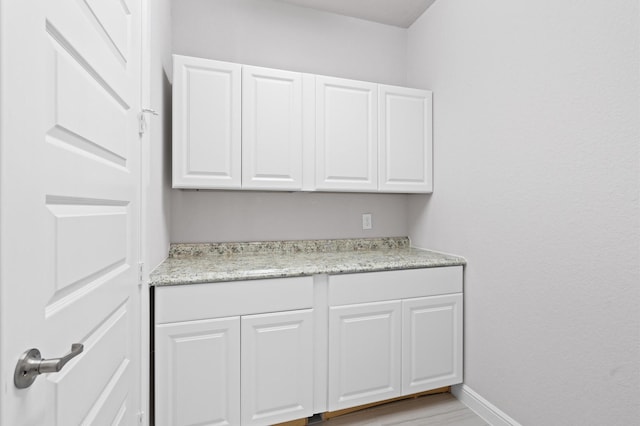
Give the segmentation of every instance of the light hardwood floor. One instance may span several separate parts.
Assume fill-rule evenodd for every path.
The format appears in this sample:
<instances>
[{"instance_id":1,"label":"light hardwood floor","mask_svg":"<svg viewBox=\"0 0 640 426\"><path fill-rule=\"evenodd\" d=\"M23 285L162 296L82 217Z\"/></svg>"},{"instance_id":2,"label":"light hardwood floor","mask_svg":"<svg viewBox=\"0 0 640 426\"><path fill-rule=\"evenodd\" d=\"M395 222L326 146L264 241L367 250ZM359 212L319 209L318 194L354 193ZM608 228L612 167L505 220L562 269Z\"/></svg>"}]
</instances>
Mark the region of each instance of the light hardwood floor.
<instances>
[{"instance_id":1,"label":"light hardwood floor","mask_svg":"<svg viewBox=\"0 0 640 426\"><path fill-rule=\"evenodd\" d=\"M435 394L418 398L395 402L319 422L310 423L310 426L320 425L327 426L388 426L396 425L407 426L434 426L438 425L455 426L491 426L449 393Z\"/></svg>"}]
</instances>

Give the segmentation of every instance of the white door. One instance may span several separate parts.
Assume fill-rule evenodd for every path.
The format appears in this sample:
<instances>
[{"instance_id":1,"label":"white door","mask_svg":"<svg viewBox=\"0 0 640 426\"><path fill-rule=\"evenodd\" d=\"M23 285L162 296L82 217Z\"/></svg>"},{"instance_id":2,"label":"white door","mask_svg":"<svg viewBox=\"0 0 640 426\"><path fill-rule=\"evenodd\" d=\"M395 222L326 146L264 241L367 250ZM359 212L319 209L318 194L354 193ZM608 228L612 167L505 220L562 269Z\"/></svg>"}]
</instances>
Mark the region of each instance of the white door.
<instances>
[{"instance_id":1,"label":"white door","mask_svg":"<svg viewBox=\"0 0 640 426\"><path fill-rule=\"evenodd\" d=\"M378 135L377 120L377 84L322 76L316 76L316 188L320 190L343 191L377 191L377 169L378 165L377 154Z\"/></svg>"},{"instance_id":2,"label":"white door","mask_svg":"<svg viewBox=\"0 0 640 426\"><path fill-rule=\"evenodd\" d=\"M403 394L409 394L460 383L462 382L462 366L463 337L462 333L463 305L463 294L450 294L437 296L403 300L403 377L402 384Z\"/></svg>"},{"instance_id":3,"label":"white door","mask_svg":"<svg viewBox=\"0 0 640 426\"><path fill-rule=\"evenodd\" d=\"M156 325L155 380L156 387L155 400L156 411L155 426L222 425L236 425L240 423L240 317L228 317L224 318L162 324Z\"/></svg>"},{"instance_id":4,"label":"white door","mask_svg":"<svg viewBox=\"0 0 640 426\"><path fill-rule=\"evenodd\" d=\"M379 183L378 187L380 192L432 192L432 92L425 90L383 85L379 85Z\"/></svg>"},{"instance_id":5,"label":"white door","mask_svg":"<svg viewBox=\"0 0 640 426\"><path fill-rule=\"evenodd\" d=\"M242 362L241 366L242 418L242 425L269 425L311 416L313 411L313 309L242 316L241 344Z\"/></svg>"},{"instance_id":6,"label":"white door","mask_svg":"<svg viewBox=\"0 0 640 426\"><path fill-rule=\"evenodd\" d=\"M334 411L400 396L401 387L401 301L397 301L381 302L331 307L329 311L329 342L328 409Z\"/></svg>"},{"instance_id":7,"label":"white door","mask_svg":"<svg viewBox=\"0 0 640 426\"><path fill-rule=\"evenodd\" d=\"M288 190L300 190L302 186L302 156L303 152L302 127L302 74L294 72L249 66L242 66L242 188L247 189Z\"/></svg>"},{"instance_id":8,"label":"white door","mask_svg":"<svg viewBox=\"0 0 640 426\"><path fill-rule=\"evenodd\" d=\"M173 84L173 188L241 188L241 65L199 58L174 55Z\"/></svg>"},{"instance_id":9,"label":"white door","mask_svg":"<svg viewBox=\"0 0 640 426\"><path fill-rule=\"evenodd\" d=\"M136 117L140 109L140 0L30 0L26 1L0 0L0 94L0 339L0 421L3 426L105 424L138 425L141 379L140 356L141 352L140 301L137 267L139 255L139 176L140 148ZM74 342L84 345L84 351L69 362L60 373L41 374L29 388L19 389L14 384L14 370L19 356L27 349L38 348L44 358L58 358L67 353Z\"/></svg>"}]
</instances>

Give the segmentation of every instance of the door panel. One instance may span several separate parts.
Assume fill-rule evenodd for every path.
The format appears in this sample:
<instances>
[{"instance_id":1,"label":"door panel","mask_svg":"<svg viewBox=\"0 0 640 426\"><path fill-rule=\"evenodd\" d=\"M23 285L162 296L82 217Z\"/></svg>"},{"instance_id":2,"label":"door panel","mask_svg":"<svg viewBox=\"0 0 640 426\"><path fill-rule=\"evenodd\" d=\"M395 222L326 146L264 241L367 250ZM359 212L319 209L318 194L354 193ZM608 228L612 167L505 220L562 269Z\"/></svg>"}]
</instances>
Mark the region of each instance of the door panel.
<instances>
[{"instance_id":1,"label":"door panel","mask_svg":"<svg viewBox=\"0 0 640 426\"><path fill-rule=\"evenodd\" d=\"M393 86L379 85L379 190L386 192L432 192L432 95L430 91Z\"/></svg>"},{"instance_id":2,"label":"door panel","mask_svg":"<svg viewBox=\"0 0 640 426\"><path fill-rule=\"evenodd\" d=\"M127 382L121 378L127 374L132 374L129 363L124 361L115 372L98 399L102 403L94 405L84 420L84 424L93 425L121 425L130 424L126 413L131 413L131 408L128 404L128 397L129 390L126 386Z\"/></svg>"},{"instance_id":3,"label":"door panel","mask_svg":"<svg viewBox=\"0 0 640 426\"><path fill-rule=\"evenodd\" d=\"M76 149L88 151L111 160L121 165L126 152L127 112L130 108L119 95L96 79L88 65L79 61L72 56L75 52L67 50L53 39L54 58L51 65L55 76L53 89L54 93L51 130L53 138L71 145L76 145Z\"/></svg>"},{"instance_id":4,"label":"door panel","mask_svg":"<svg viewBox=\"0 0 640 426\"><path fill-rule=\"evenodd\" d=\"M237 64L174 55L173 108L173 186L177 188L240 188L241 184L241 66Z\"/></svg>"},{"instance_id":5,"label":"door panel","mask_svg":"<svg viewBox=\"0 0 640 426\"><path fill-rule=\"evenodd\" d=\"M267 425L312 416L313 410L313 310L306 310L254 315L242 317L242 425Z\"/></svg>"},{"instance_id":6,"label":"door panel","mask_svg":"<svg viewBox=\"0 0 640 426\"><path fill-rule=\"evenodd\" d=\"M1 60L0 141L3 154L0 159L0 292L0 355L2 388L8 390L0 394L0 423L9 425L138 424L140 401L140 290L138 286L139 235L140 149L137 114L140 109L140 1L36 0L21 2L3 1L0 28L3 45ZM58 373L42 375L27 389L15 389L12 374L19 354L30 348L39 348L44 358L57 358L67 353L72 343L82 343L85 350Z\"/></svg>"},{"instance_id":7,"label":"door panel","mask_svg":"<svg viewBox=\"0 0 640 426\"><path fill-rule=\"evenodd\" d=\"M401 301L392 301L332 307L329 312L329 379L328 406L329 412L400 396L401 387Z\"/></svg>"},{"instance_id":8,"label":"door panel","mask_svg":"<svg viewBox=\"0 0 640 426\"><path fill-rule=\"evenodd\" d=\"M230 317L226 318L164 324L156 326L156 425L178 426L195 425L236 425L240 423L240 317Z\"/></svg>"},{"instance_id":9,"label":"door panel","mask_svg":"<svg viewBox=\"0 0 640 426\"><path fill-rule=\"evenodd\" d=\"M372 83L320 76L316 76L316 187L321 190L370 191L377 191L377 143L378 138L377 119L377 85Z\"/></svg>"},{"instance_id":10,"label":"door panel","mask_svg":"<svg viewBox=\"0 0 640 426\"><path fill-rule=\"evenodd\" d=\"M125 206L102 206L59 204L61 205L50 204L46 205L54 217L54 233L56 237L56 292L54 299L62 290L66 293L80 290L88 284L110 272L126 264L127 232L127 210Z\"/></svg>"},{"instance_id":11,"label":"door panel","mask_svg":"<svg viewBox=\"0 0 640 426\"><path fill-rule=\"evenodd\" d=\"M246 189L265 189L298 190L302 188L302 77L300 73L256 67L243 66L242 103L242 187Z\"/></svg>"},{"instance_id":12,"label":"door panel","mask_svg":"<svg viewBox=\"0 0 640 426\"><path fill-rule=\"evenodd\" d=\"M403 301L403 395L460 383L462 378L462 294L454 294L413 299Z\"/></svg>"},{"instance_id":13,"label":"door panel","mask_svg":"<svg viewBox=\"0 0 640 426\"><path fill-rule=\"evenodd\" d=\"M128 32L129 26L126 18L129 13L129 7L126 1L114 1L108 2L101 0L84 0L95 19L102 29L107 42L107 46L112 49L123 62L126 62Z\"/></svg>"},{"instance_id":14,"label":"door panel","mask_svg":"<svg viewBox=\"0 0 640 426\"><path fill-rule=\"evenodd\" d=\"M128 369L130 363L127 356L127 314L124 304L91 334L84 341L85 347L82 358L72 365L67 365L61 373L49 376L48 380L55 384L56 394L56 410L57 424L64 425L81 424L85 416L92 417L86 413L100 412L102 407L112 398L119 399L117 395L113 395L110 388L121 382L127 383L123 376L131 373ZM102 366L97 370L93 369L97 365ZM77 391L82 388L82 392Z\"/></svg>"}]
</instances>

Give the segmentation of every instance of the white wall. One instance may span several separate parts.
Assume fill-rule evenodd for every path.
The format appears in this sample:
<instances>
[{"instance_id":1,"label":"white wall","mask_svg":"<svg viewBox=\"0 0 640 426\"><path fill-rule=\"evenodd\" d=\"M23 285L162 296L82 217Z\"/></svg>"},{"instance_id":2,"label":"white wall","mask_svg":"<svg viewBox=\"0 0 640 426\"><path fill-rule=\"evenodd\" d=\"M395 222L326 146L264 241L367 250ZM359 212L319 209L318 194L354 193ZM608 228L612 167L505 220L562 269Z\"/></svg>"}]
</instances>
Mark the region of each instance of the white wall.
<instances>
[{"instance_id":1,"label":"white wall","mask_svg":"<svg viewBox=\"0 0 640 426\"><path fill-rule=\"evenodd\" d=\"M393 84L404 84L406 75L406 31L399 28L311 10L272 0L173 0L172 7L174 53L277 68ZM193 192L174 190L172 196L171 240L175 242L256 240L398 236L407 235L407 196L371 194L319 194L228 192L207 191ZM374 230L364 232L361 228L361 213L373 213Z\"/></svg>"},{"instance_id":2,"label":"white wall","mask_svg":"<svg viewBox=\"0 0 640 426\"><path fill-rule=\"evenodd\" d=\"M406 31L400 28L313 10L271 0L173 0L173 47L174 53L283 69L393 84L404 84L406 75Z\"/></svg>"},{"instance_id":3,"label":"white wall","mask_svg":"<svg viewBox=\"0 0 640 426\"><path fill-rule=\"evenodd\" d=\"M150 14L150 44L149 48L150 62L150 91L147 106L159 112L159 117L147 116L150 137L142 143L146 143L143 170L143 184L146 207L143 224L144 235L144 259L148 272L152 270L167 257L170 234L169 224L170 220L171 170L170 156L171 146L171 87L170 82L172 67L171 51L172 47L171 28L171 0L149 0Z\"/></svg>"},{"instance_id":4,"label":"white wall","mask_svg":"<svg viewBox=\"0 0 640 426\"><path fill-rule=\"evenodd\" d=\"M173 191L173 216L180 219L172 221L171 238L173 242L248 241L256 241L371 237L408 235L407 222L407 196L402 194L388 195L368 194L284 193L224 191L213 192ZM373 230L362 230L362 213L373 212Z\"/></svg>"},{"instance_id":5,"label":"white wall","mask_svg":"<svg viewBox=\"0 0 640 426\"><path fill-rule=\"evenodd\" d=\"M589 1L438 0L408 32L408 82L434 90L434 128L435 192L431 198L409 197L410 235L414 244L463 255L468 259L465 278L465 384L523 425L640 425L640 215L639 202L640 96L639 5L637 0Z\"/></svg>"}]
</instances>

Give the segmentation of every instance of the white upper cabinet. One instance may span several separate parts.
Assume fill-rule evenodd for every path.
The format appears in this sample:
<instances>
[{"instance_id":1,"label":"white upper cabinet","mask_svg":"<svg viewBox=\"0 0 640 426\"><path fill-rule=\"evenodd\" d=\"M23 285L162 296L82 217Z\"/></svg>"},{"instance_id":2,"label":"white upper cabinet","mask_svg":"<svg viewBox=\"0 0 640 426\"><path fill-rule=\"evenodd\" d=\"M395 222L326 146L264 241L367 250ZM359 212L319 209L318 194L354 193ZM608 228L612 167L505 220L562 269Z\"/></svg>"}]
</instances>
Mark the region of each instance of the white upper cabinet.
<instances>
[{"instance_id":1,"label":"white upper cabinet","mask_svg":"<svg viewBox=\"0 0 640 426\"><path fill-rule=\"evenodd\" d=\"M432 192L432 95L430 91L393 86L379 85L379 179L378 188L380 192Z\"/></svg>"},{"instance_id":2,"label":"white upper cabinet","mask_svg":"<svg viewBox=\"0 0 640 426\"><path fill-rule=\"evenodd\" d=\"M377 191L377 145L378 141L377 104L377 84L366 82L320 76L316 76L316 118L315 161L316 173L315 186L318 190L341 191Z\"/></svg>"},{"instance_id":3,"label":"white upper cabinet","mask_svg":"<svg viewBox=\"0 0 640 426\"><path fill-rule=\"evenodd\" d=\"M242 187L246 189L279 190L302 190L302 74L293 72L248 66L243 66L242 73Z\"/></svg>"},{"instance_id":4,"label":"white upper cabinet","mask_svg":"<svg viewBox=\"0 0 640 426\"><path fill-rule=\"evenodd\" d=\"M197 58L174 55L173 110L173 186L177 188L241 188L241 65Z\"/></svg>"},{"instance_id":5,"label":"white upper cabinet","mask_svg":"<svg viewBox=\"0 0 640 426\"><path fill-rule=\"evenodd\" d=\"M182 188L302 191L387 192L420 193L432 192L432 95L430 91L383 85L374 83L301 73L174 55L173 110L173 187Z\"/></svg>"}]
</instances>

